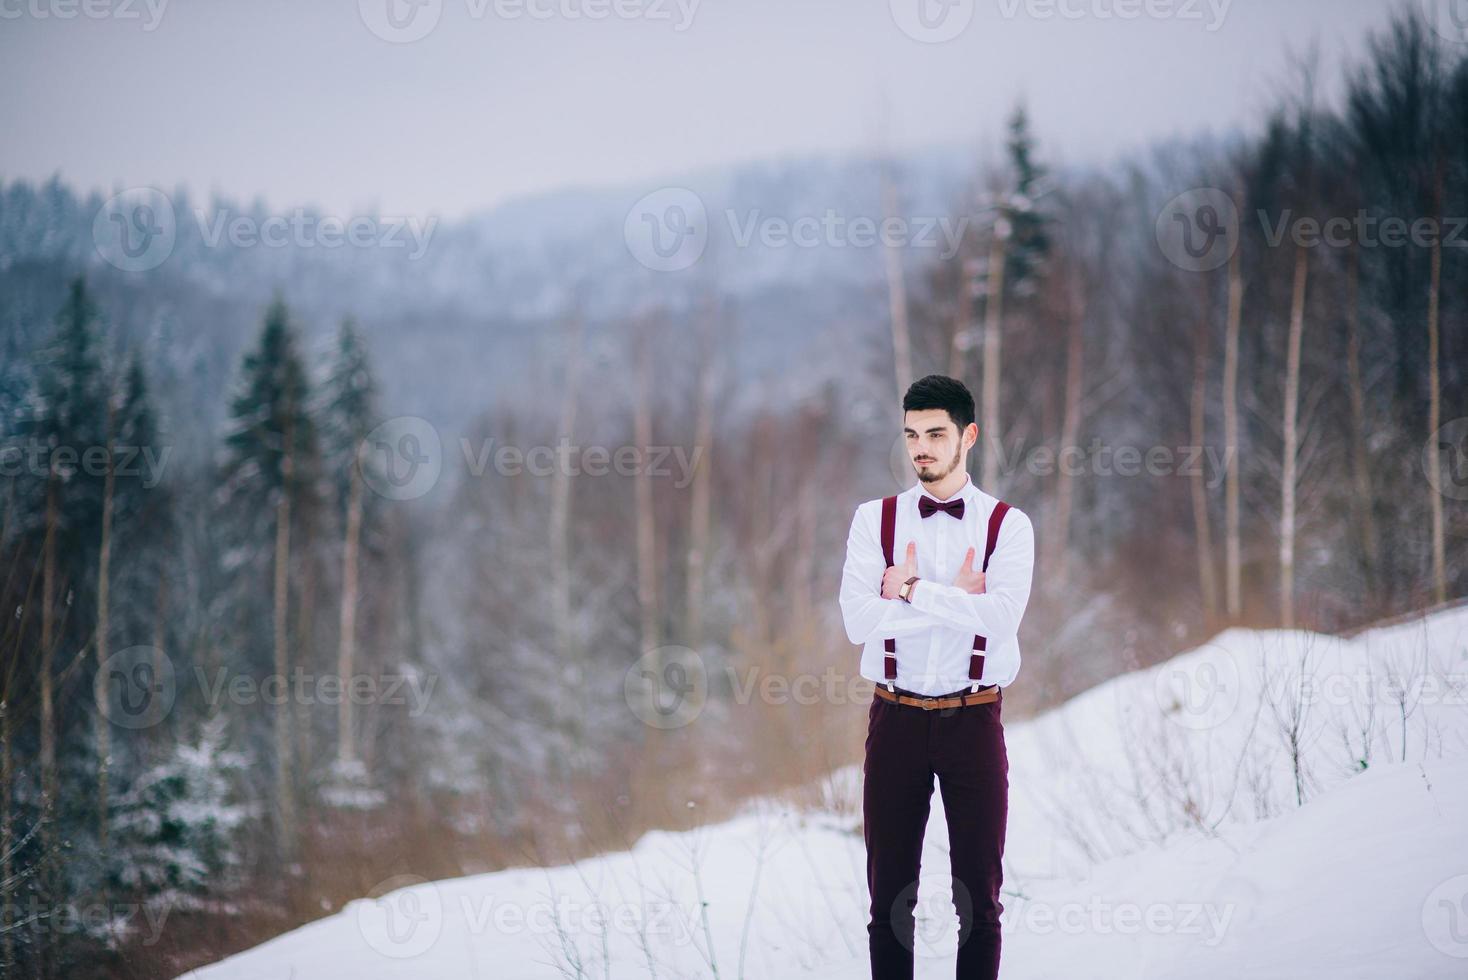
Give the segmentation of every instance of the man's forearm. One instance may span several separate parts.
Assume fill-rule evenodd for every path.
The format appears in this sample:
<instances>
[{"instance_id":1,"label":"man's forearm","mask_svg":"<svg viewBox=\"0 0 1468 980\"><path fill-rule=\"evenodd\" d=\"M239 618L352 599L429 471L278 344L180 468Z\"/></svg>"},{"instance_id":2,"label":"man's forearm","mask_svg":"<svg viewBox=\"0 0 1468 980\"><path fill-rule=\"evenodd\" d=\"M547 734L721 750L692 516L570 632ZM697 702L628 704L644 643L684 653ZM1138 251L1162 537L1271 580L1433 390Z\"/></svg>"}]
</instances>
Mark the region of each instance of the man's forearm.
<instances>
[{"instance_id":1,"label":"man's forearm","mask_svg":"<svg viewBox=\"0 0 1468 980\"><path fill-rule=\"evenodd\" d=\"M1005 592L971 594L961 588L928 580L919 580L911 594L911 606L938 621L945 626L993 638L1007 637L1016 634L1025 609L1026 601Z\"/></svg>"},{"instance_id":2,"label":"man's forearm","mask_svg":"<svg viewBox=\"0 0 1468 980\"><path fill-rule=\"evenodd\" d=\"M885 599L873 592L869 595L842 596L841 602L844 624L851 643L862 645L873 639L883 639L905 635L945 624L934 616L898 599Z\"/></svg>"}]
</instances>

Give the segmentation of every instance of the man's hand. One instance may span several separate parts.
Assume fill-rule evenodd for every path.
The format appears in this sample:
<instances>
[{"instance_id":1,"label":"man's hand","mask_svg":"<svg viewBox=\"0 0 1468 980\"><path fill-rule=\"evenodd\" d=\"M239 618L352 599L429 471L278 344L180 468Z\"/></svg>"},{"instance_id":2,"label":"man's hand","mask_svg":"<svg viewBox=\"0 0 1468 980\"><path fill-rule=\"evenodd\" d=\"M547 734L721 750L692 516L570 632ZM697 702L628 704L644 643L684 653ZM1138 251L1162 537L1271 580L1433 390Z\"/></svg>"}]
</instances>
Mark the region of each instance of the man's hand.
<instances>
[{"instance_id":1,"label":"man's hand","mask_svg":"<svg viewBox=\"0 0 1468 980\"><path fill-rule=\"evenodd\" d=\"M898 599L900 589L909 578L916 576L916 551L915 542L910 541L907 547L906 556L902 564L888 567L883 574L881 593L884 599Z\"/></svg>"},{"instance_id":2,"label":"man's hand","mask_svg":"<svg viewBox=\"0 0 1468 980\"><path fill-rule=\"evenodd\" d=\"M971 547L967 551L966 557L955 578L953 585L961 588L971 594L982 594L985 590L985 573L974 569L973 562L977 551Z\"/></svg>"}]
</instances>

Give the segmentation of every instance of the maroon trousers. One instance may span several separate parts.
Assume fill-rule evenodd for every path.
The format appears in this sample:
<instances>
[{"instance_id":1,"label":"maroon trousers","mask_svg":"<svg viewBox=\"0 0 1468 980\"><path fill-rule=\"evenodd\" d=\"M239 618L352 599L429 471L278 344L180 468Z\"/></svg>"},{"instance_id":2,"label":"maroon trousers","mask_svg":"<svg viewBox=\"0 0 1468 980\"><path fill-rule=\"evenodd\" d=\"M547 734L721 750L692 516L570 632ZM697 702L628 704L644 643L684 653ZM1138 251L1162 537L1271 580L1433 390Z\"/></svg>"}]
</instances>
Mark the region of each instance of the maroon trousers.
<instances>
[{"instance_id":1,"label":"maroon trousers","mask_svg":"<svg viewBox=\"0 0 1468 980\"><path fill-rule=\"evenodd\" d=\"M1000 712L1002 699L986 704L935 710L896 704L873 697L865 748L863 807L868 882L870 897L869 946L873 980L911 980L914 972L914 939L919 953L924 951L922 937L916 937L914 916L921 849L929 814L934 775L938 778L949 832L952 903L959 917L957 973L959 980L995 980L999 969L1002 862L1007 817L1008 763Z\"/></svg>"}]
</instances>

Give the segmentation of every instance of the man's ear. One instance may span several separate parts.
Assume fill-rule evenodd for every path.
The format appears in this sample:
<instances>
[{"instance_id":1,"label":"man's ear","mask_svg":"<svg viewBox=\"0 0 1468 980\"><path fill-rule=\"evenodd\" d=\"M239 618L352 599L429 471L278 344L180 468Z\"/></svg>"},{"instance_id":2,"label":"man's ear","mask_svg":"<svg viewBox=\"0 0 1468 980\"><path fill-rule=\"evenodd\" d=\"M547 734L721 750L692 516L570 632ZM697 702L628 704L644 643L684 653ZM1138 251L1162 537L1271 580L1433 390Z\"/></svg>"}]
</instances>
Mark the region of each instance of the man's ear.
<instances>
[{"instance_id":1,"label":"man's ear","mask_svg":"<svg viewBox=\"0 0 1468 980\"><path fill-rule=\"evenodd\" d=\"M971 422L965 428L963 434L964 448L968 449L976 445L978 438L978 427L976 423Z\"/></svg>"}]
</instances>

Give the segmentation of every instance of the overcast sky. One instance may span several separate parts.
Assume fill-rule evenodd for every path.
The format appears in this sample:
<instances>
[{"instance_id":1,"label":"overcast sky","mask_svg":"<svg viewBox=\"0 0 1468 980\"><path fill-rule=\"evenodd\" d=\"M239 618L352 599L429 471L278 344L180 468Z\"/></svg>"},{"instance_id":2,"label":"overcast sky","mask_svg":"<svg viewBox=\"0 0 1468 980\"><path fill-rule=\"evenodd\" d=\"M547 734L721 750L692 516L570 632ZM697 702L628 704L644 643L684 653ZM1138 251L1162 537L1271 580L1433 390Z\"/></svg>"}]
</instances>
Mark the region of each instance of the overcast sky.
<instances>
[{"instance_id":1,"label":"overcast sky","mask_svg":"<svg viewBox=\"0 0 1468 980\"><path fill-rule=\"evenodd\" d=\"M1337 87L1341 57L1361 50L1367 32L1386 23L1393 4L1377 0L220 0L0 0L0 179L62 177L84 190L149 185L264 199L272 209L312 203L342 216L368 210L452 218L537 189L649 179L723 162L873 146L883 132L898 147L975 142L995 135L1015 98L1024 95L1048 154L1070 160L1103 159L1156 138L1248 124L1289 78L1289 56L1319 44L1327 92Z\"/></svg>"}]
</instances>

